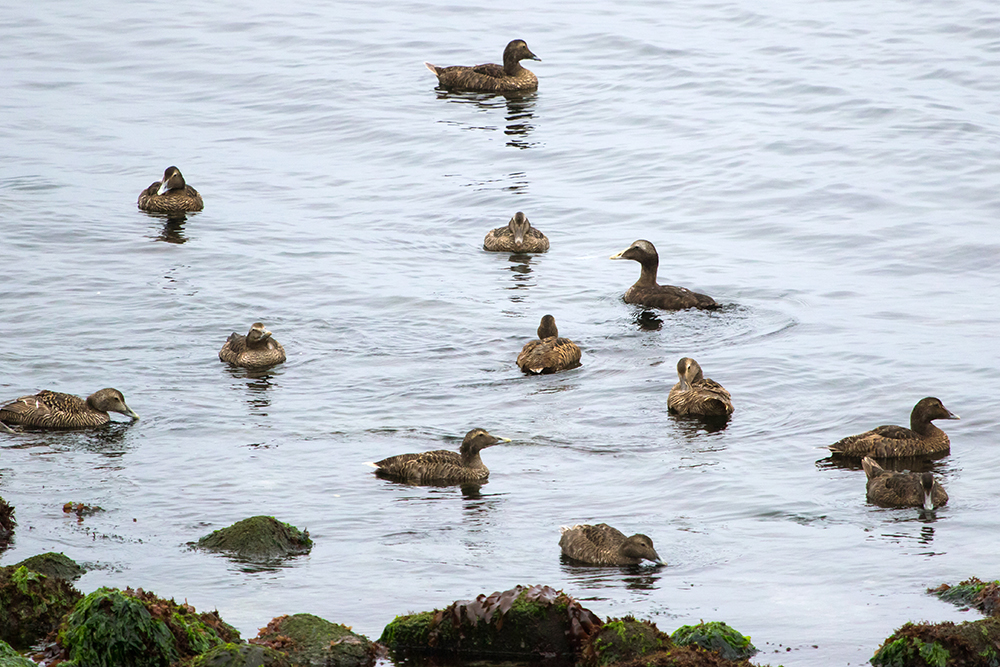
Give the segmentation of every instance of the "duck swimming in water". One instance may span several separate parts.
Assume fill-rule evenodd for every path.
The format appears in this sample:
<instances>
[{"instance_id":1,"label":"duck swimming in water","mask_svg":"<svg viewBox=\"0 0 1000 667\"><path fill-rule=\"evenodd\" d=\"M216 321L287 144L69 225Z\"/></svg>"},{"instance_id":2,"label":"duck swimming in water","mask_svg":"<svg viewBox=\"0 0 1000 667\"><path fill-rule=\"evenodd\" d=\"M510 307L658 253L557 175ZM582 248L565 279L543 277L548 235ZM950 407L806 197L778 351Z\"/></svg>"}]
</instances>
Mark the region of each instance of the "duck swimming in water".
<instances>
[{"instance_id":1,"label":"duck swimming in water","mask_svg":"<svg viewBox=\"0 0 1000 667\"><path fill-rule=\"evenodd\" d=\"M629 537L607 524L602 523L595 525L577 525L570 527L562 527L559 544L564 555L571 559L592 565L607 566L638 565L644 558L658 564L664 564L654 548L652 540L646 535L636 534Z\"/></svg>"},{"instance_id":2,"label":"duck swimming in water","mask_svg":"<svg viewBox=\"0 0 1000 667\"><path fill-rule=\"evenodd\" d=\"M139 419L138 414L128 407L121 392L112 388L106 388L92 394L85 400L74 395L44 390L34 395L20 397L0 408L0 422L6 425L21 425L34 428L51 429L79 429L103 425L110 421L109 412L117 412L131 417L133 421Z\"/></svg>"},{"instance_id":3,"label":"duck swimming in water","mask_svg":"<svg viewBox=\"0 0 1000 667\"><path fill-rule=\"evenodd\" d=\"M553 315L544 315L537 330L538 340L529 341L518 355L516 363L523 372L531 374L546 374L574 368L580 365L581 353L579 346L569 339L559 337L555 321Z\"/></svg>"},{"instance_id":4,"label":"duck swimming in water","mask_svg":"<svg viewBox=\"0 0 1000 667\"><path fill-rule=\"evenodd\" d=\"M194 212L203 210L203 201L201 195L192 187L187 185L177 166L171 166L166 169L162 180L153 183L146 189L141 192L138 199L138 208L147 212L168 213Z\"/></svg>"},{"instance_id":5,"label":"duck swimming in water","mask_svg":"<svg viewBox=\"0 0 1000 667\"><path fill-rule=\"evenodd\" d=\"M668 285L659 285L656 280L658 265L658 254L653 244L645 240L637 240L626 249L610 257L610 259L631 259L640 263L642 268L639 280L626 291L623 298L626 303L634 304L667 310L677 310L690 308L707 309L717 309L721 306L709 296L691 291L685 288Z\"/></svg>"},{"instance_id":6,"label":"duck swimming in water","mask_svg":"<svg viewBox=\"0 0 1000 667\"><path fill-rule=\"evenodd\" d=\"M398 480L414 484L435 483L465 484L482 483L489 477L489 470L480 458L480 450L511 440L494 436L483 429L477 428L469 431L465 436L458 453L448 450L436 450L427 452L396 455L371 464L376 468L376 476Z\"/></svg>"},{"instance_id":7,"label":"duck swimming in water","mask_svg":"<svg viewBox=\"0 0 1000 667\"><path fill-rule=\"evenodd\" d=\"M280 343L273 339L262 323L258 322L253 324L246 336L233 332L219 352L220 360L234 365L251 369L257 369L271 366L284 362L286 358L285 352Z\"/></svg>"},{"instance_id":8,"label":"duck swimming in water","mask_svg":"<svg viewBox=\"0 0 1000 667\"><path fill-rule=\"evenodd\" d=\"M948 495L941 485L936 481L930 472L916 473L909 473L886 471L870 457L864 457L862 463L867 479L866 493L868 502L884 507L920 507L930 510L948 503Z\"/></svg>"},{"instance_id":9,"label":"duck swimming in water","mask_svg":"<svg viewBox=\"0 0 1000 667\"><path fill-rule=\"evenodd\" d=\"M549 248L549 240L542 232L531 226L526 216L520 211L514 215L506 226L491 230L484 239L484 249L488 251L520 253L535 253L546 252Z\"/></svg>"},{"instance_id":10,"label":"duck swimming in water","mask_svg":"<svg viewBox=\"0 0 1000 667\"><path fill-rule=\"evenodd\" d=\"M693 359L685 357L678 361L677 370L680 381L671 388L668 397L668 410L681 415L689 414L713 417L730 416L733 412L730 393L715 381L704 377L700 365Z\"/></svg>"},{"instance_id":11,"label":"duck swimming in water","mask_svg":"<svg viewBox=\"0 0 1000 667\"><path fill-rule=\"evenodd\" d=\"M426 67L437 76L441 87L453 90L502 93L507 92L536 90L538 84L537 77L530 71L520 65L522 59L541 60L530 51L524 40L516 39L508 43L503 54L503 66L491 63L474 66L460 66L438 67L426 62Z\"/></svg>"},{"instance_id":12,"label":"duck swimming in water","mask_svg":"<svg viewBox=\"0 0 1000 667\"><path fill-rule=\"evenodd\" d=\"M950 442L948 436L931 422L936 419L961 419L956 415L950 412L938 398L927 397L920 400L912 410L910 418L910 428L892 425L884 425L864 433L847 437L827 447L836 455L858 457L869 456L877 458L909 457L947 452L950 448Z\"/></svg>"}]
</instances>

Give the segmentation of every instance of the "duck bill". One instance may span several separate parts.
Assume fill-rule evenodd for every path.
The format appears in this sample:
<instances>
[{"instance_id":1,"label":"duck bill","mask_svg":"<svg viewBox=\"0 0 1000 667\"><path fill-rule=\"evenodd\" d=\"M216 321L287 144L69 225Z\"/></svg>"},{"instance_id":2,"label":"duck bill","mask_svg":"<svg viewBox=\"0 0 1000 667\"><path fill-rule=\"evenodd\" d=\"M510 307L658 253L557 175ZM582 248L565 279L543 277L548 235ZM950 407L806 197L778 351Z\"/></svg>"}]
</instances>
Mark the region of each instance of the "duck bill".
<instances>
[{"instance_id":1,"label":"duck bill","mask_svg":"<svg viewBox=\"0 0 1000 667\"><path fill-rule=\"evenodd\" d=\"M654 551L653 554L655 557L655 559L651 559L653 563L657 564L658 565L665 565L664 561L662 559L658 554L658 553Z\"/></svg>"},{"instance_id":2,"label":"duck bill","mask_svg":"<svg viewBox=\"0 0 1000 667\"><path fill-rule=\"evenodd\" d=\"M948 412L948 416L944 418L946 419L955 420L960 420L961 418L957 415L949 411Z\"/></svg>"},{"instance_id":3,"label":"duck bill","mask_svg":"<svg viewBox=\"0 0 1000 667\"><path fill-rule=\"evenodd\" d=\"M629 249L626 249L611 256L610 255L610 259L614 260L617 259L624 259L623 254Z\"/></svg>"},{"instance_id":4,"label":"duck bill","mask_svg":"<svg viewBox=\"0 0 1000 667\"><path fill-rule=\"evenodd\" d=\"M514 245L521 245L524 240L524 231L517 228L514 232Z\"/></svg>"},{"instance_id":5,"label":"duck bill","mask_svg":"<svg viewBox=\"0 0 1000 667\"><path fill-rule=\"evenodd\" d=\"M930 490L925 490L924 497L923 508L928 511L934 509L932 494Z\"/></svg>"},{"instance_id":6,"label":"duck bill","mask_svg":"<svg viewBox=\"0 0 1000 667\"><path fill-rule=\"evenodd\" d=\"M156 195L162 195L169 190L168 184L168 180L163 180L160 185L157 191Z\"/></svg>"},{"instance_id":7,"label":"duck bill","mask_svg":"<svg viewBox=\"0 0 1000 667\"><path fill-rule=\"evenodd\" d=\"M530 56L528 58L534 61L541 61L541 59L534 54L529 51Z\"/></svg>"},{"instance_id":8,"label":"duck bill","mask_svg":"<svg viewBox=\"0 0 1000 667\"><path fill-rule=\"evenodd\" d=\"M503 443L507 443L511 442L511 439L507 438L498 437L494 436L494 437L496 441L487 446L493 446L498 445Z\"/></svg>"},{"instance_id":9,"label":"duck bill","mask_svg":"<svg viewBox=\"0 0 1000 667\"><path fill-rule=\"evenodd\" d=\"M126 406L127 412L123 414L127 414L134 422L140 419L140 416L134 411Z\"/></svg>"}]
</instances>

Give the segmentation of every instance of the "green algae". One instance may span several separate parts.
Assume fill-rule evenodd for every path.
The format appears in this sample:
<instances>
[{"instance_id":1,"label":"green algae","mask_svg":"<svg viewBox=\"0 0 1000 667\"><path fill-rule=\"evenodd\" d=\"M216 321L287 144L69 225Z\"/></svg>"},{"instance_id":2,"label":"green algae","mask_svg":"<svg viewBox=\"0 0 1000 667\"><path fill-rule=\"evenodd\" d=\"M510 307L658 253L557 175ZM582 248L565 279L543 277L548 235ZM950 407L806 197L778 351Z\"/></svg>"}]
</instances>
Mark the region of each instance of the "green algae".
<instances>
[{"instance_id":1,"label":"green algae","mask_svg":"<svg viewBox=\"0 0 1000 667\"><path fill-rule=\"evenodd\" d=\"M18 563L15 567L23 566L35 572L51 577L68 581L73 581L81 576L86 571L74 561L61 553L49 552L30 557Z\"/></svg>"},{"instance_id":2,"label":"green algae","mask_svg":"<svg viewBox=\"0 0 1000 667\"><path fill-rule=\"evenodd\" d=\"M695 644L709 650L717 651L722 657L731 660L744 660L754 655L758 652L751 642L750 638L741 634L723 622L703 622L696 625L679 627L671 636L671 640L678 645L684 646Z\"/></svg>"},{"instance_id":3,"label":"green algae","mask_svg":"<svg viewBox=\"0 0 1000 667\"><path fill-rule=\"evenodd\" d=\"M36 643L57 627L63 616L68 613L83 595L64 580L44 575L23 566L7 566L0 569L0 638L16 649L25 649Z\"/></svg>"},{"instance_id":4,"label":"green algae","mask_svg":"<svg viewBox=\"0 0 1000 667\"><path fill-rule=\"evenodd\" d=\"M37 667L37 664L31 660L21 655L8 644L0 639L0 667Z\"/></svg>"},{"instance_id":5,"label":"green algae","mask_svg":"<svg viewBox=\"0 0 1000 667\"><path fill-rule=\"evenodd\" d=\"M8 545L16 527L15 510L13 506L8 503L0 496L0 550L5 549Z\"/></svg>"},{"instance_id":6,"label":"green algae","mask_svg":"<svg viewBox=\"0 0 1000 667\"><path fill-rule=\"evenodd\" d=\"M950 622L935 624L918 624L908 623L901 627L883 643L870 660L875 667L948 667L962 665L974 665L986 667L1000 667L996 647L1000 646L1000 620L992 617L976 621L957 624Z\"/></svg>"},{"instance_id":7,"label":"green algae","mask_svg":"<svg viewBox=\"0 0 1000 667\"><path fill-rule=\"evenodd\" d=\"M262 630L252 643L273 647L285 652L294 665L304 667L363 667L374 664L376 653L376 646L363 636L352 632L349 627L331 622L311 614L300 613L295 615L276 617Z\"/></svg>"},{"instance_id":8,"label":"green algae","mask_svg":"<svg viewBox=\"0 0 1000 667\"><path fill-rule=\"evenodd\" d=\"M196 656L186 667L293 667L293 664L285 653L266 646L247 644L226 643L215 646L201 655Z\"/></svg>"},{"instance_id":9,"label":"green algae","mask_svg":"<svg viewBox=\"0 0 1000 667\"><path fill-rule=\"evenodd\" d=\"M228 527L213 532L199 539L196 545L203 549L226 552L239 558L252 561L268 561L308 552L311 548L313 543L307 531L301 531L293 526L278 521L272 516L257 516L239 521Z\"/></svg>"},{"instance_id":10,"label":"green algae","mask_svg":"<svg viewBox=\"0 0 1000 667\"><path fill-rule=\"evenodd\" d=\"M654 623L647 621L639 621L630 615L620 619L608 619L588 640L587 645L583 652L583 662L588 665L595 666L609 665L639 658L651 654L669 647L672 643L668 635L658 630Z\"/></svg>"},{"instance_id":11,"label":"green algae","mask_svg":"<svg viewBox=\"0 0 1000 667\"><path fill-rule=\"evenodd\" d=\"M986 615L1000 615L1000 581L982 581L977 578L973 577L953 586L945 584L933 589L928 589L928 592L935 595L944 601L965 607L965 606L974 608Z\"/></svg>"}]
</instances>

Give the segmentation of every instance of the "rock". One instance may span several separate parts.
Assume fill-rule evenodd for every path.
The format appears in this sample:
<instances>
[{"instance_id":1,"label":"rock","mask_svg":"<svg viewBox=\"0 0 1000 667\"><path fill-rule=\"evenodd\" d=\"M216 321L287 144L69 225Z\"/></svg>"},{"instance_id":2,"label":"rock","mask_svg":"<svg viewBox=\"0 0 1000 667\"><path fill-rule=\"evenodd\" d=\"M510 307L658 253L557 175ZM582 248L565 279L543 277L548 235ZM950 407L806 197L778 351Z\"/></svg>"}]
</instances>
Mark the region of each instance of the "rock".
<instances>
[{"instance_id":1,"label":"rock","mask_svg":"<svg viewBox=\"0 0 1000 667\"><path fill-rule=\"evenodd\" d=\"M0 498L0 551L7 548L13 535L16 524L14 507L9 504L2 498Z\"/></svg>"},{"instance_id":2,"label":"rock","mask_svg":"<svg viewBox=\"0 0 1000 667\"><path fill-rule=\"evenodd\" d=\"M198 540L197 546L204 549L222 551L242 559L253 561L268 561L308 552L313 544L306 531L301 531L291 525L279 522L272 516L255 516L235 523L227 528L218 530Z\"/></svg>"},{"instance_id":3,"label":"rock","mask_svg":"<svg viewBox=\"0 0 1000 667\"><path fill-rule=\"evenodd\" d=\"M673 632L670 639L676 644L683 646L694 644L718 653L727 660L747 660L759 651L751 643L750 638L742 635L723 622L703 622L693 626L682 626Z\"/></svg>"},{"instance_id":4,"label":"rock","mask_svg":"<svg viewBox=\"0 0 1000 667\"><path fill-rule=\"evenodd\" d=\"M583 663L592 666L603 666L636 659L670 647L672 643L668 635L658 630L654 623L646 621L639 621L630 615L620 619L609 619L589 638L583 654Z\"/></svg>"},{"instance_id":5,"label":"rock","mask_svg":"<svg viewBox=\"0 0 1000 667\"><path fill-rule=\"evenodd\" d=\"M934 589L928 589L928 592L933 594L945 601L964 607L973 607L988 616L1000 616L1000 581L984 582L974 577L953 586L944 584Z\"/></svg>"},{"instance_id":6,"label":"rock","mask_svg":"<svg viewBox=\"0 0 1000 667\"><path fill-rule=\"evenodd\" d=\"M293 667L288 657L285 653L266 646L247 644L226 643L215 646L193 660L188 667Z\"/></svg>"},{"instance_id":7,"label":"rock","mask_svg":"<svg viewBox=\"0 0 1000 667\"><path fill-rule=\"evenodd\" d=\"M8 644L4 641L0 641L0 667L37 667L37 664L31 660L21 655Z\"/></svg>"},{"instance_id":8,"label":"rock","mask_svg":"<svg viewBox=\"0 0 1000 667\"><path fill-rule=\"evenodd\" d=\"M980 665L984 666L1000 664L1000 619L989 617L980 620L958 624L947 622L936 624L905 624L886 640L869 661L876 667L943 667Z\"/></svg>"},{"instance_id":9,"label":"rock","mask_svg":"<svg viewBox=\"0 0 1000 667\"><path fill-rule=\"evenodd\" d=\"M57 641L62 650L62 658L87 667L116 667L120 665L160 667L203 653L216 645L240 640L238 631L222 621L216 612L198 614L192 607L165 600L141 590L101 588L85 597L79 602L60 627Z\"/></svg>"},{"instance_id":10,"label":"rock","mask_svg":"<svg viewBox=\"0 0 1000 667\"><path fill-rule=\"evenodd\" d=\"M58 626L63 616L68 613L83 595L64 579L47 576L23 566L7 566L0 569L0 639L8 643L16 649L26 649L38 642Z\"/></svg>"},{"instance_id":11,"label":"rock","mask_svg":"<svg viewBox=\"0 0 1000 667\"><path fill-rule=\"evenodd\" d=\"M293 667L363 667L373 665L377 654L376 645L363 636L352 632L349 627L333 623L311 614L297 614L274 618L251 642L286 652Z\"/></svg>"},{"instance_id":12,"label":"rock","mask_svg":"<svg viewBox=\"0 0 1000 667\"><path fill-rule=\"evenodd\" d=\"M31 570L48 576L67 581L77 580L86 570L64 554L53 552L48 552L30 557L16 564L15 567L24 566Z\"/></svg>"},{"instance_id":13,"label":"rock","mask_svg":"<svg viewBox=\"0 0 1000 667\"><path fill-rule=\"evenodd\" d=\"M570 596L546 586L517 587L507 591L478 596L475 600L457 601L445 609L397 617L385 627L379 642L398 652L414 651L457 654L487 657L505 656L512 657L572 656L577 653L585 639L602 625L602 621Z\"/></svg>"}]
</instances>

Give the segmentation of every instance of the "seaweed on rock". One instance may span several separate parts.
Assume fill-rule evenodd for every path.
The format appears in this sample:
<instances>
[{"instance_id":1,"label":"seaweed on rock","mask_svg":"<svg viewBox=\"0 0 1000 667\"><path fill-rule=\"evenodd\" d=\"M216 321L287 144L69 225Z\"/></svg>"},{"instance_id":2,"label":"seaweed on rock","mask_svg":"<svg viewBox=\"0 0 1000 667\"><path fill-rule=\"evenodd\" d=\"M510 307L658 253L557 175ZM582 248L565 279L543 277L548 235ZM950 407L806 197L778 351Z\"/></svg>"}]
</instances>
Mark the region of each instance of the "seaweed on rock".
<instances>
[{"instance_id":1,"label":"seaweed on rock","mask_svg":"<svg viewBox=\"0 0 1000 667\"><path fill-rule=\"evenodd\" d=\"M7 566L0 569L0 639L8 643L16 649L26 649L39 641L58 626L63 616L68 613L83 595L64 579L47 576L24 566Z\"/></svg>"},{"instance_id":2,"label":"seaweed on rock","mask_svg":"<svg viewBox=\"0 0 1000 667\"><path fill-rule=\"evenodd\" d=\"M217 530L197 541L197 546L204 549L226 552L238 558L253 561L267 561L307 552L312 548L312 543L307 530L301 531L293 526L278 521L272 516L255 516L237 522L229 527Z\"/></svg>"},{"instance_id":3,"label":"seaweed on rock","mask_svg":"<svg viewBox=\"0 0 1000 667\"><path fill-rule=\"evenodd\" d=\"M988 616L1000 616L1000 581L985 582L973 577L953 586L946 584L927 591L943 600L961 606L973 607Z\"/></svg>"},{"instance_id":4,"label":"seaweed on rock","mask_svg":"<svg viewBox=\"0 0 1000 667\"><path fill-rule=\"evenodd\" d=\"M8 644L0 639L0 667L37 667L36 663L29 659L21 655Z\"/></svg>"},{"instance_id":5,"label":"seaweed on rock","mask_svg":"<svg viewBox=\"0 0 1000 667\"><path fill-rule=\"evenodd\" d=\"M632 615L619 619L608 619L589 639L582 653L582 662L589 666L599 666L610 665L643 657L670 647L672 643L669 636L661 631L652 622L636 620Z\"/></svg>"},{"instance_id":6,"label":"seaweed on rock","mask_svg":"<svg viewBox=\"0 0 1000 667\"><path fill-rule=\"evenodd\" d=\"M8 547L16 526L15 511L14 507L8 503L2 498L0 498L0 551Z\"/></svg>"},{"instance_id":7,"label":"seaweed on rock","mask_svg":"<svg viewBox=\"0 0 1000 667\"><path fill-rule=\"evenodd\" d=\"M715 651L728 660L747 660L758 652L751 642L750 638L741 634L723 622L703 622L693 626L684 625L673 632L670 639L675 643L682 646L696 644L706 649Z\"/></svg>"},{"instance_id":8,"label":"seaweed on rock","mask_svg":"<svg viewBox=\"0 0 1000 667\"><path fill-rule=\"evenodd\" d=\"M293 664L285 653L266 646L247 644L226 643L215 646L192 660L187 667L293 667Z\"/></svg>"},{"instance_id":9,"label":"seaweed on rock","mask_svg":"<svg viewBox=\"0 0 1000 667\"><path fill-rule=\"evenodd\" d=\"M378 653L377 645L343 625L333 623L311 614L300 613L294 615L277 617L258 633L258 637L250 640L252 644L260 645L286 653L292 664L298 667L367 667L374 664Z\"/></svg>"},{"instance_id":10,"label":"seaweed on rock","mask_svg":"<svg viewBox=\"0 0 1000 667\"><path fill-rule=\"evenodd\" d=\"M15 567L24 566L35 572L66 581L73 581L79 578L85 572L84 568L62 553L48 552L29 557L16 564Z\"/></svg>"},{"instance_id":11,"label":"seaweed on rock","mask_svg":"<svg viewBox=\"0 0 1000 667\"><path fill-rule=\"evenodd\" d=\"M869 661L876 667L947 667L963 665L980 665L984 667L997 667L1000 663L1000 620L994 617L958 624L947 622L936 624L923 623L919 624L907 623L886 640Z\"/></svg>"}]
</instances>

